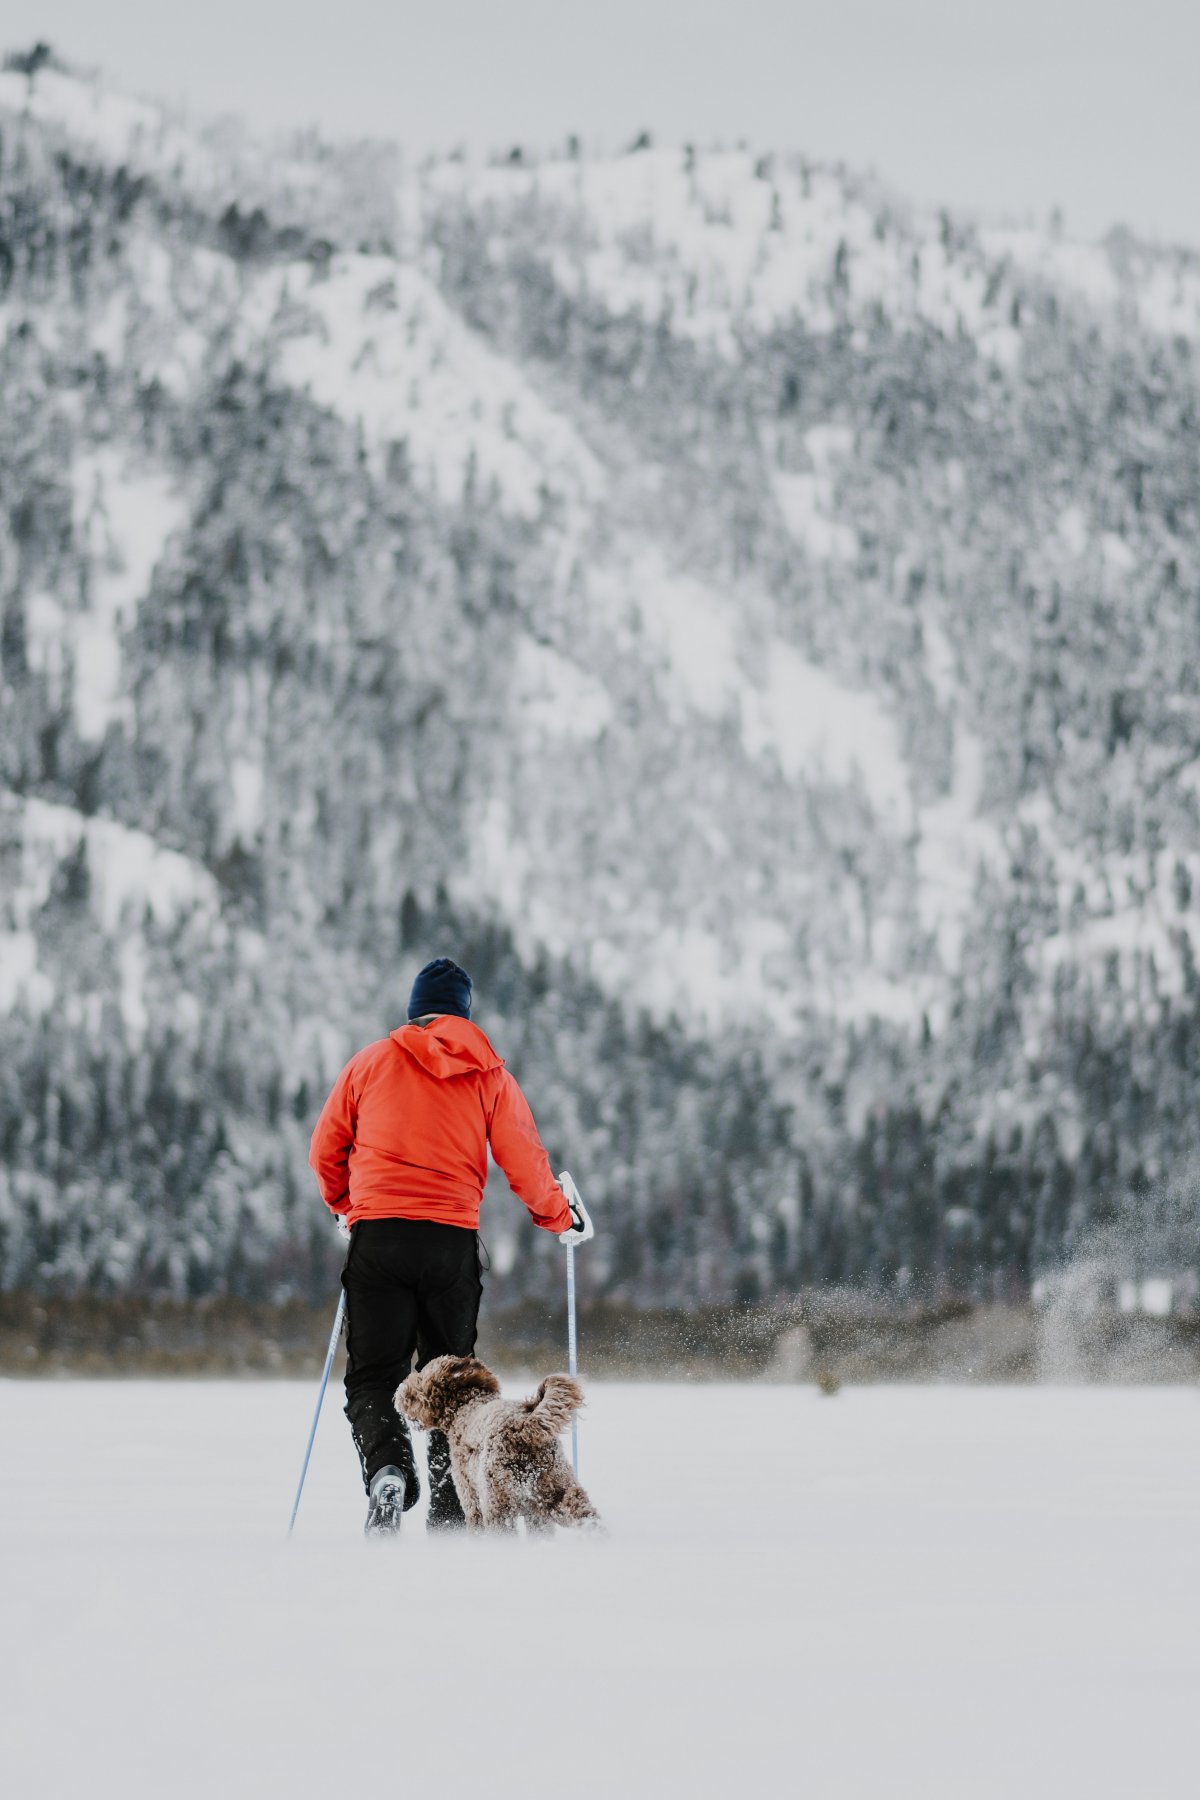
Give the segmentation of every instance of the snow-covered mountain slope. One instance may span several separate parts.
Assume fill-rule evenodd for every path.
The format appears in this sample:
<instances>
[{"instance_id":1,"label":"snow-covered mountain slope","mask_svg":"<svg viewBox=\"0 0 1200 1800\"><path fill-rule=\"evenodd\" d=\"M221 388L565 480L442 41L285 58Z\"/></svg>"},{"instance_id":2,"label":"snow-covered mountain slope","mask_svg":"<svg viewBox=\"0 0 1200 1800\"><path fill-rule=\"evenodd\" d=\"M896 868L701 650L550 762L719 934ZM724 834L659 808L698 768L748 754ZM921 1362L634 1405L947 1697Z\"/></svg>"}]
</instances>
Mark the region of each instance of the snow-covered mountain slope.
<instances>
[{"instance_id":1,"label":"snow-covered mountain slope","mask_svg":"<svg viewBox=\"0 0 1200 1800\"><path fill-rule=\"evenodd\" d=\"M5 871L1 1001L15 1061L53 1090L46 1032L109 1033L113 1056L154 1061L164 1094L205 1096L207 1158L191 1177L225 1219L232 1168L259 1194L256 1279L294 1285L312 1235L288 1197L303 1192L303 1129L339 1057L393 1013L413 955L459 946L564 1141L585 1144L609 1196L633 1195L604 1278L640 1296L760 1289L769 1281L998 1266L1019 1283L1085 1219L1096 1192L1175 1170L1192 1152L1182 1088L1196 987L1194 885L1200 866L1196 665L1199 260L1116 235L1100 246L925 214L846 171L773 155L648 147L617 157L408 164L396 153L302 143L257 156L245 134L194 126L35 55L0 72L0 312ZM159 1192L170 1213L170 1280L215 1280L174 1175ZM1148 1111L1128 1071L1167 1037L1177 1060ZM9 1159L50 1191L64 1164L17 1131ZM645 1218L686 1192L695 1216L645 1255ZM1094 1033L1123 1071L1097 1098Z\"/></svg>"},{"instance_id":2,"label":"snow-covered mountain slope","mask_svg":"<svg viewBox=\"0 0 1200 1800\"><path fill-rule=\"evenodd\" d=\"M736 361L750 334L764 335L801 317L814 333L848 322L870 326L883 317L900 328L929 327L946 335L965 333L982 354L1011 367L1021 354L1021 298L1033 276L1109 318L1169 337L1200 335L1200 255L1141 245L1121 231L1104 244L1072 242L1055 230L984 226L910 209L879 183L794 157L650 147L604 161L558 160L475 169L462 162L443 163L428 176L411 208L452 198L486 223L536 216L543 224L547 263L560 289L574 300L598 303L615 315L668 316L673 330ZM504 252L504 233L489 246Z\"/></svg>"},{"instance_id":3,"label":"snow-covered mountain slope","mask_svg":"<svg viewBox=\"0 0 1200 1800\"><path fill-rule=\"evenodd\" d=\"M160 168L184 165L194 176L197 146L194 136L175 122L161 106L117 92L97 76L84 76L34 52L26 57L12 56L0 72L0 107L9 119L26 121L46 131L54 142L60 138L107 168Z\"/></svg>"}]
</instances>

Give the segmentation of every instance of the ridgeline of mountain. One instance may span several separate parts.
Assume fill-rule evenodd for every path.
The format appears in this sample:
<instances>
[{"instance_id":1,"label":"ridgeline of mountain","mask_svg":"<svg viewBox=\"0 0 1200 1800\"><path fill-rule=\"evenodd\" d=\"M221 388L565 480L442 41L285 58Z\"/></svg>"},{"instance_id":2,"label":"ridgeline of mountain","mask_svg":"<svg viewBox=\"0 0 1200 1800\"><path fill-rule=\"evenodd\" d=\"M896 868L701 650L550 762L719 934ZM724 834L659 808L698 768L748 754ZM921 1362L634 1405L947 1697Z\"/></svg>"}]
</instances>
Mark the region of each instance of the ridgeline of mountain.
<instances>
[{"instance_id":1,"label":"ridgeline of mountain","mask_svg":"<svg viewBox=\"0 0 1200 1800\"><path fill-rule=\"evenodd\" d=\"M304 1158L315 1109L346 1054L395 1022L417 962L448 951L476 975L480 1018L527 1087L553 1156L576 1171L602 1227L588 1267L592 1290L637 1303L755 1298L833 1280L895 1291L1020 1292L1116 1211L1188 1181L1200 1142L1196 884L1200 881L1200 257L1115 233L1102 245L911 210L875 183L801 158L642 145L622 155L410 162L387 145L263 144L230 127L196 129L37 53L0 72L0 1036L0 1284L269 1297L325 1289L332 1249ZM542 1295L560 1272L499 1184L484 1219L506 1294Z\"/></svg>"}]
</instances>

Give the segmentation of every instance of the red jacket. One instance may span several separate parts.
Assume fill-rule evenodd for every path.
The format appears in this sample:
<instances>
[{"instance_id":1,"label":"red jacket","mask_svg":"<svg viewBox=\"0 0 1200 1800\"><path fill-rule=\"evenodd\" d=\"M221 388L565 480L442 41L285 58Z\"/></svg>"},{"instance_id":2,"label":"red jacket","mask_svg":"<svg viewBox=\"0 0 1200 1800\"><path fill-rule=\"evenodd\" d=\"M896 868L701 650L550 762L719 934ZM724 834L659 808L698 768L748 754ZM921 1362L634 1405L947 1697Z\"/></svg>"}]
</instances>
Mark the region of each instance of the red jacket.
<instances>
[{"instance_id":1,"label":"red jacket","mask_svg":"<svg viewBox=\"0 0 1200 1800\"><path fill-rule=\"evenodd\" d=\"M411 1023L361 1050L340 1073L313 1132L309 1159L327 1206L353 1223L361 1219L393 1217L439 1221L474 1230L478 1224L489 1142L496 1161L538 1225L557 1232L571 1228L571 1215L552 1171L526 1099L483 1032L468 1020L445 1013L424 1027Z\"/></svg>"}]
</instances>

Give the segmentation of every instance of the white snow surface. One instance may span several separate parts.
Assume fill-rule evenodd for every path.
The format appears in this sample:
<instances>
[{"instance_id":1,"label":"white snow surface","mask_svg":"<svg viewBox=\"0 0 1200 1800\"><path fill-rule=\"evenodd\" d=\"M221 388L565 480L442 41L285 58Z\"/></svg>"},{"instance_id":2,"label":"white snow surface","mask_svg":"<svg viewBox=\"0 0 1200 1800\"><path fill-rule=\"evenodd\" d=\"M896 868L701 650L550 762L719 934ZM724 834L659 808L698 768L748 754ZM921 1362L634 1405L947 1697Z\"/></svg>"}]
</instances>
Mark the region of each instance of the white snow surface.
<instances>
[{"instance_id":1,"label":"white snow surface","mask_svg":"<svg viewBox=\"0 0 1200 1800\"><path fill-rule=\"evenodd\" d=\"M852 528L829 517L832 507L832 484L828 477L807 473L788 473L776 470L772 474L772 485L788 530L814 561L853 561L858 551L857 537Z\"/></svg>"},{"instance_id":2,"label":"white snow surface","mask_svg":"<svg viewBox=\"0 0 1200 1800\"><path fill-rule=\"evenodd\" d=\"M70 806L0 793L0 825L20 846L20 873L5 897L23 925L47 900L58 864L86 840L93 907L104 930L113 935L128 919L128 909L148 909L160 923L167 924L196 907L212 919L220 906L215 879L197 863L178 852L163 848L147 833L100 816L84 816Z\"/></svg>"},{"instance_id":3,"label":"white snow surface","mask_svg":"<svg viewBox=\"0 0 1200 1800\"><path fill-rule=\"evenodd\" d=\"M0 899L0 1012L10 1011L22 998L35 1012L47 1009L55 1001L55 982L38 964L37 921L64 861L86 846L89 906L113 946L118 961L120 1001L127 1025L139 1032L147 1024L145 943L140 929L147 913L162 927L194 915L208 937L217 929L220 908L217 884L205 868L178 852L163 848L149 834L101 816L86 816L67 806L0 791L0 841L8 855L8 879Z\"/></svg>"},{"instance_id":4,"label":"white snow surface","mask_svg":"<svg viewBox=\"0 0 1200 1800\"><path fill-rule=\"evenodd\" d=\"M982 742L965 722L958 690L956 657L951 643L934 617L923 619L926 670L940 704L951 714L954 732L952 778L947 793L918 810L917 904L923 927L935 937L943 967L954 972L961 967L963 944L981 866L1002 860L1003 844L1000 832L983 814L984 758Z\"/></svg>"},{"instance_id":5,"label":"white snow surface","mask_svg":"<svg viewBox=\"0 0 1200 1800\"><path fill-rule=\"evenodd\" d=\"M261 765L247 757L234 757L231 766L231 783L233 794L232 814L235 830L245 843L252 842L259 830L262 822L262 796L264 784L264 773Z\"/></svg>"},{"instance_id":6,"label":"white snow surface","mask_svg":"<svg viewBox=\"0 0 1200 1800\"><path fill-rule=\"evenodd\" d=\"M41 69L32 80L17 71L0 71L0 109L57 127L88 145L107 160L120 162L140 140L157 136L164 128L161 109L49 67Z\"/></svg>"},{"instance_id":7,"label":"white snow surface","mask_svg":"<svg viewBox=\"0 0 1200 1800\"><path fill-rule=\"evenodd\" d=\"M213 160L195 136L161 106L118 92L103 82L43 66L32 79L14 70L0 71L0 114L10 114L61 131L108 166L175 168L196 179L210 173Z\"/></svg>"},{"instance_id":8,"label":"white snow surface","mask_svg":"<svg viewBox=\"0 0 1200 1800\"><path fill-rule=\"evenodd\" d=\"M364 1545L356 1461L331 1393L293 1540L284 1535L317 1383L0 1382L0 1430L4 1443L0 1769L6 1793L46 1800L253 1797L323 1800L348 1792L438 1793L451 1800L808 1793L826 1800L1058 1800L1188 1791L1200 1655L1192 1602L1200 1577L1200 1397L1192 1390L849 1389L829 1400L801 1386L592 1385L580 1428L582 1473L611 1530L607 1540L427 1540L417 1511L400 1542Z\"/></svg>"},{"instance_id":9,"label":"white snow surface","mask_svg":"<svg viewBox=\"0 0 1200 1800\"><path fill-rule=\"evenodd\" d=\"M872 805L888 822L909 825L912 815L911 780L891 718L873 693L850 689L777 636L758 639L747 616L743 595L729 595L691 575L670 569L660 555L649 551L620 571L604 571L592 584L610 607L632 609L639 629L633 645L661 658L658 686L681 720L694 711L715 718L732 715L748 755L776 759L785 776L863 785ZM756 679L742 664L748 647L764 670Z\"/></svg>"},{"instance_id":10,"label":"white snow surface","mask_svg":"<svg viewBox=\"0 0 1200 1800\"><path fill-rule=\"evenodd\" d=\"M8 1013L24 998L33 1011L44 1011L52 1004L54 993L53 981L38 968L38 948L35 933L26 929L0 929L0 1013Z\"/></svg>"},{"instance_id":11,"label":"white snow surface","mask_svg":"<svg viewBox=\"0 0 1200 1800\"><path fill-rule=\"evenodd\" d=\"M739 324L764 332L799 316L816 332L834 328L840 304L858 318L881 305L898 321L924 320L945 331L971 330L985 352L1011 361L1012 344L987 297L988 279L982 255L956 260L937 239L935 222L924 221L924 235L916 239L892 217L891 202L854 191L853 184L834 168L802 167L794 158L759 158L746 150L705 152L691 158L682 148L666 147L602 159L549 161L533 166L475 167L468 161L440 164L429 177L435 192L462 192L475 207L517 205L533 197L559 214L552 268L562 290L598 300L613 313L670 318L673 330L733 358L737 354Z\"/></svg>"},{"instance_id":12,"label":"white snow surface","mask_svg":"<svg viewBox=\"0 0 1200 1800\"><path fill-rule=\"evenodd\" d=\"M552 493L577 507L595 498L603 483L601 468L573 427L535 393L517 367L496 353L453 312L432 282L420 269L384 256L348 255L335 258L326 274L315 276L309 263L294 264L264 276L246 301L241 327L248 344L265 334L276 341L284 379L362 428L373 448L404 442L417 472L445 502L458 502L470 480L484 491L494 486L503 506L520 517L535 518Z\"/></svg>"},{"instance_id":13,"label":"white snow surface","mask_svg":"<svg viewBox=\"0 0 1200 1800\"><path fill-rule=\"evenodd\" d=\"M844 972L814 987L789 982L791 906L772 896L739 910L735 929L712 909L677 916L645 898L655 878L631 879L645 848L635 844L632 863L623 819L600 813L587 834L588 865L559 871L558 796L552 781L543 786L538 772L572 750L622 731L631 687L662 713L685 758L688 730L719 728L747 758L801 791L808 784L865 797L884 831L901 843L917 822L911 771L886 704L871 690L852 687L778 635L765 597L677 568L653 545L639 543L588 573L589 620L601 621L607 642L603 656L569 655L528 635L518 641L513 677L514 713L534 741L517 809L499 793L482 800L470 820L470 858L458 888L466 902L483 890L508 922L522 956L572 956L585 944L590 975L614 995L636 990L641 1004L664 1020L681 1011L712 1030L752 1005L784 1033L795 1029L799 1009L815 1005L845 1017L882 1016L916 1028L930 999L920 984L894 979L896 963L846 984ZM929 890L930 910L964 909L957 878L959 813L978 799L968 769L968 791L955 787L953 816L946 824L956 877ZM810 433L810 451L821 470L852 447L844 430L830 426ZM693 827L716 857L730 853L718 823L698 804Z\"/></svg>"},{"instance_id":14,"label":"white snow surface","mask_svg":"<svg viewBox=\"0 0 1200 1800\"><path fill-rule=\"evenodd\" d=\"M520 721L532 731L552 739L561 737L587 741L595 739L614 719L613 701L601 680L551 646L526 634L517 641L514 699Z\"/></svg>"},{"instance_id":15,"label":"white snow surface","mask_svg":"<svg viewBox=\"0 0 1200 1800\"><path fill-rule=\"evenodd\" d=\"M1053 858L1057 884L1058 928L1034 942L1027 953L1030 965L1044 982L1051 980L1058 969L1075 967L1097 983L1111 978L1129 1010L1140 1009L1145 1017L1159 1016L1161 996L1179 997L1186 991L1188 961L1200 951L1200 925L1191 895L1200 890L1200 855L1196 851L1167 849L1151 853L1112 854L1094 861L1060 839L1049 799L1033 796L1022 803L1019 817L1037 831L1043 846ZM1176 873L1187 876L1187 892L1176 887ZM1153 963L1155 992L1149 990L1149 964Z\"/></svg>"},{"instance_id":16,"label":"white snow surface","mask_svg":"<svg viewBox=\"0 0 1200 1800\"><path fill-rule=\"evenodd\" d=\"M98 741L113 720L132 717L131 706L121 690L121 633L130 622L137 602L145 596L155 567L170 536L183 522L184 508L165 473L130 471L115 448L106 448L80 457L73 470L75 526L95 574L87 610L70 620L75 668L75 713L80 736ZM35 659L54 655L47 638L49 614L44 607L35 617Z\"/></svg>"},{"instance_id":17,"label":"white snow surface","mask_svg":"<svg viewBox=\"0 0 1200 1800\"><path fill-rule=\"evenodd\" d=\"M1066 239L1031 227L986 227L981 234L982 245L990 256L1007 260L1060 288L1098 312L1115 313L1122 304L1126 310L1126 328L1133 317L1146 330L1166 337L1200 337L1200 263L1194 251L1143 245L1115 234L1113 241L1098 243Z\"/></svg>"},{"instance_id":18,"label":"white snow surface","mask_svg":"<svg viewBox=\"0 0 1200 1800\"><path fill-rule=\"evenodd\" d=\"M775 752L786 775L795 778L807 772L850 785L861 780L873 806L892 824L907 824L911 816L911 791L908 767L902 755L894 726L881 702L868 691L851 691L791 646L777 640L770 648L766 679L761 693L746 696L743 712L748 749L759 754Z\"/></svg>"}]
</instances>

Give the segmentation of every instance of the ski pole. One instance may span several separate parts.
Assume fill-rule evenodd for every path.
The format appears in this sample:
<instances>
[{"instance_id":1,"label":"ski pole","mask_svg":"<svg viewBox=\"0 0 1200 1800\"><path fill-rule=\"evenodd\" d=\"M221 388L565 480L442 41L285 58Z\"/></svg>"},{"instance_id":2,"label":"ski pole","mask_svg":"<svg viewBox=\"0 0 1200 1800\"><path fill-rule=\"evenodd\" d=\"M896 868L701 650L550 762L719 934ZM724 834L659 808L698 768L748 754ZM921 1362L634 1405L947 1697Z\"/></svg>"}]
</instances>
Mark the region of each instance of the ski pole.
<instances>
[{"instance_id":1,"label":"ski pole","mask_svg":"<svg viewBox=\"0 0 1200 1800\"><path fill-rule=\"evenodd\" d=\"M316 1407L309 1435L288 1529L289 1539L292 1534L305 1481L336 1346L342 1329L346 1305L346 1296L344 1288L340 1297L330 1338Z\"/></svg>"},{"instance_id":2,"label":"ski pole","mask_svg":"<svg viewBox=\"0 0 1200 1800\"><path fill-rule=\"evenodd\" d=\"M577 1352L574 1247L568 1244L566 1248L567 1278L568 1346L568 1371L573 1378L577 1376ZM571 1448L574 1473L578 1477L578 1434L576 1413L572 1413L571 1424Z\"/></svg>"},{"instance_id":3,"label":"ski pole","mask_svg":"<svg viewBox=\"0 0 1200 1800\"><path fill-rule=\"evenodd\" d=\"M568 1372L573 1378L577 1376L577 1334L576 1330L575 1245L567 1234L563 1234L567 1268L568 1360ZM577 1234L582 1242L590 1241L594 1231L578 1189L569 1171L561 1171L558 1180L572 1214L581 1230ZM572 1461L575 1474L578 1475L578 1430L576 1417L573 1413L571 1425Z\"/></svg>"}]
</instances>

